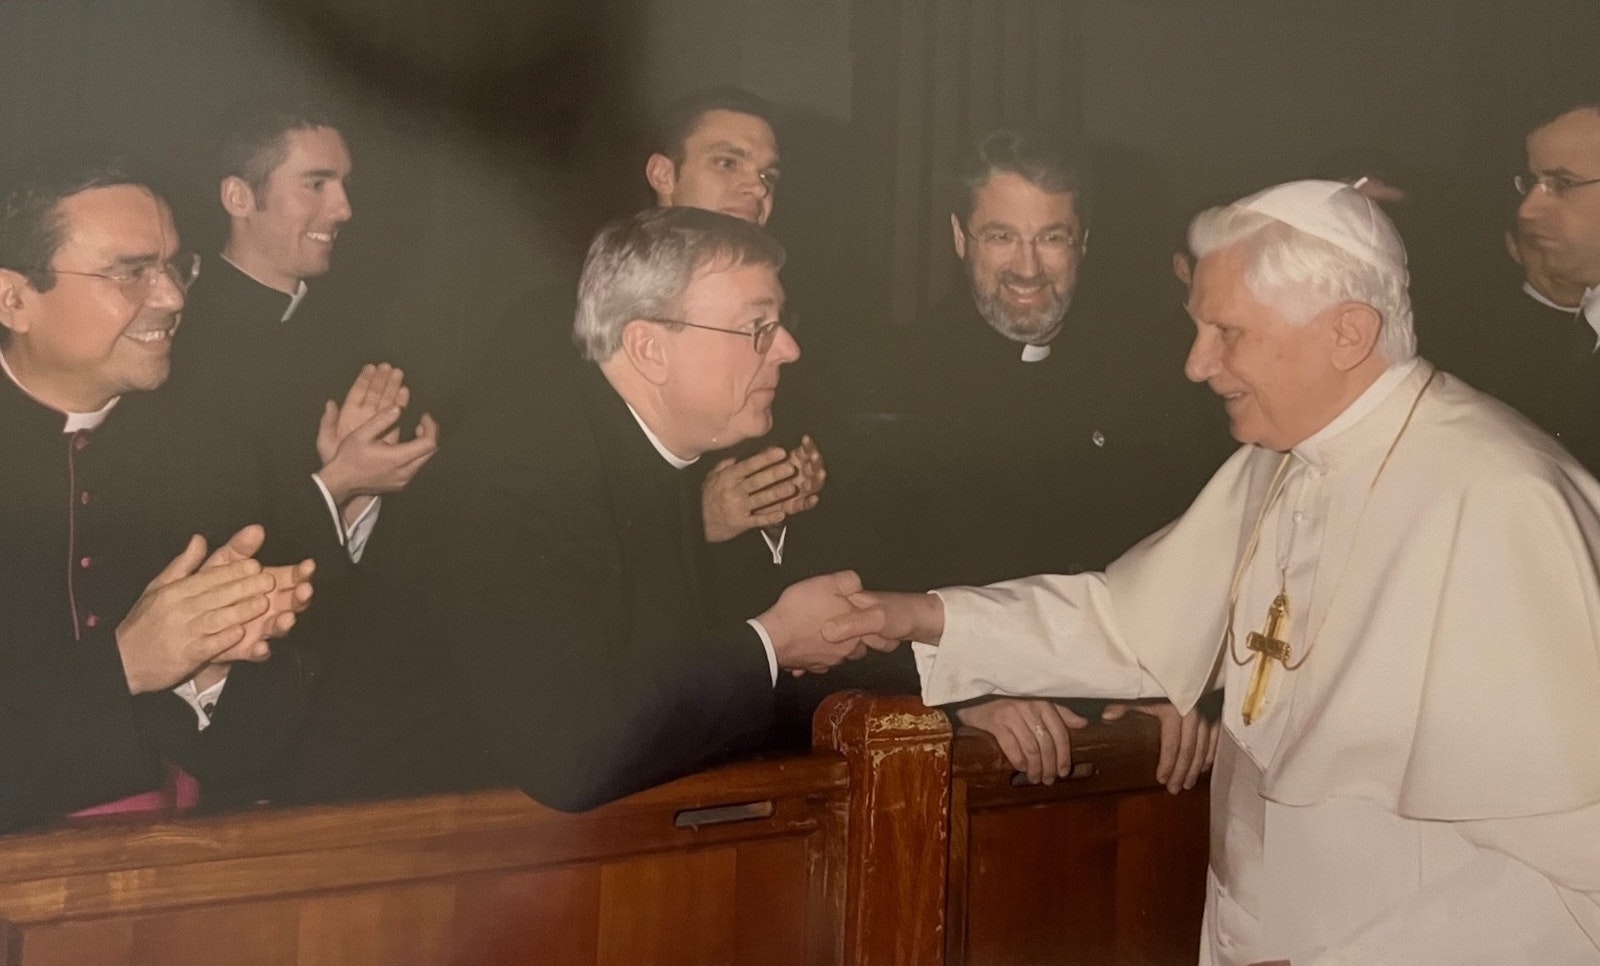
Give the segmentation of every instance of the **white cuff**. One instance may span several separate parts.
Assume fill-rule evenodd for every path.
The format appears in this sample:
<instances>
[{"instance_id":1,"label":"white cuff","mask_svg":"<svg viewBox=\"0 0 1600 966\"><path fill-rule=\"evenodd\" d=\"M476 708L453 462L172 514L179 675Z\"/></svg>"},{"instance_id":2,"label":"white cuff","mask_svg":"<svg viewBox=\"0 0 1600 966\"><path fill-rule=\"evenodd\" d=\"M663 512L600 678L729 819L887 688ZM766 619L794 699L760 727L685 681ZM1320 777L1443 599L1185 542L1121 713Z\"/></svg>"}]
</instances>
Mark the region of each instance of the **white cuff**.
<instances>
[{"instance_id":1,"label":"white cuff","mask_svg":"<svg viewBox=\"0 0 1600 966\"><path fill-rule=\"evenodd\" d=\"M381 496L372 496L367 505L348 528L344 526L341 512L324 482L316 472L310 476L321 493L333 519L340 541L352 562L359 562L367 542L376 523Z\"/></svg>"},{"instance_id":2,"label":"white cuff","mask_svg":"<svg viewBox=\"0 0 1600 966\"><path fill-rule=\"evenodd\" d=\"M769 666L770 677L774 688L777 682L778 666L774 645L767 630L757 619L751 618L747 622L757 633L764 647Z\"/></svg>"},{"instance_id":3,"label":"white cuff","mask_svg":"<svg viewBox=\"0 0 1600 966\"><path fill-rule=\"evenodd\" d=\"M345 543L348 555L352 562L359 563L364 552L365 547L375 527L381 505L381 496L374 495L356 518L345 531Z\"/></svg>"},{"instance_id":4,"label":"white cuff","mask_svg":"<svg viewBox=\"0 0 1600 966\"><path fill-rule=\"evenodd\" d=\"M172 692L185 701L197 716L197 730L204 731L211 723L211 713L226 683L226 676L203 691L198 691L192 679L185 681L172 689Z\"/></svg>"}]
</instances>

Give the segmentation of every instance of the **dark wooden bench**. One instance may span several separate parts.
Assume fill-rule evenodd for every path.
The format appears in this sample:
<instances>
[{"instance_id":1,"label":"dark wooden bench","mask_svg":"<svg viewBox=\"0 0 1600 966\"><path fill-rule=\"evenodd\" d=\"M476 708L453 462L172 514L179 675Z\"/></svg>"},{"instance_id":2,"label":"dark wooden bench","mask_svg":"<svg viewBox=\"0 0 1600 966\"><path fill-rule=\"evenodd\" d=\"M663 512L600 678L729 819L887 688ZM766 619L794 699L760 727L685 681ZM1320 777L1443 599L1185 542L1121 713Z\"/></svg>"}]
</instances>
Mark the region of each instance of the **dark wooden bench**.
<instances>
[{"instance_id":1,"label":"dark wooden bench","mask_svg":"<svg viewBox=\"0 0 1600 966\"><path fill-rule=\"evenodd\" d=\"M911 698L842 694L819 709L810 755L725 765L578 815L555 812L507 789L384 802L259 811L134 824L104 820L0 839L0 946L5 966L500 964L686 964L1193 963L1207 847L1203 791L1172 798L1154 787L1155 729L1146 719L1089 728L1076 736L1075 758L1082 775L1050 788L1018 787L990 738L952 734L944 716Z\"/></svg>"}]
</instances>

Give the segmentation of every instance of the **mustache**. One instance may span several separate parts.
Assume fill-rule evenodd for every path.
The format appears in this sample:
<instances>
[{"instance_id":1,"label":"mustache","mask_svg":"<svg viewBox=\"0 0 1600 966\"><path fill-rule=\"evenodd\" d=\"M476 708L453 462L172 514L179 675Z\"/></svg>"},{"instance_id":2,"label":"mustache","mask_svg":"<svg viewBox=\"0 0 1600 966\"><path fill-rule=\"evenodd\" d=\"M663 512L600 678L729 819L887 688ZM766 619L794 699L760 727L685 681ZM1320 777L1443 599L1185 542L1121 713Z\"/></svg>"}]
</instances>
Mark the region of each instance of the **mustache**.
<instances>
[{"instance_id":1,"label":"mustache","mask_svg":"<svg viewBox=\"0 0 1600 966\"><path fill-rule=\"evenodd\" d=\"M1047 286L1051 284L1050 276L1043 274L1038 274L1031 276L1023 276L1007 271L1003 271L998 275L998 279L1002 284L1036 285L1042 284Z\"/></svg>"}]
</instances>

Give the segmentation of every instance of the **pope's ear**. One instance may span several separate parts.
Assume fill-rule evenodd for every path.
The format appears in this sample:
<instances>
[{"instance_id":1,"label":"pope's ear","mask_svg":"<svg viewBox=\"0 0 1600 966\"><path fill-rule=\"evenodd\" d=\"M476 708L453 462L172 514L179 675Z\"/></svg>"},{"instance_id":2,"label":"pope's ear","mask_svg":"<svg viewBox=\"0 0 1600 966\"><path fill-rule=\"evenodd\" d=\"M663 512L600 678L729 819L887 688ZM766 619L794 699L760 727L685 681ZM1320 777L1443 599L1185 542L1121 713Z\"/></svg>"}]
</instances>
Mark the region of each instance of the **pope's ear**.
<instances>
[{"instance_id":1,"label":"pope's ear","mask_svg":"<svg viewBox=\"0 0 1600 966\"><path fill-rule=\"evenodd\" d=\"M658 152L650 154L645 166L646 181L656 195L658 206L669 206L676 186L676 164L668 157Z\"/></svg>"},{"instance_id":2,"label":"pope's ear","mask_svg":"<svg viewBox=\"0 0 1600 966\"><path fill-rule=\"evenodd\" d=\"M28 280L23 274L11 269L0 269L0 324L13 333L26 333L30 326L25 308L32 296L36 294Z\"/></svg>"},{"instance_id":3,"label":"pope's ear","mask_svg":"<svg viewBox=\"0 0 1600 966\"><path fill-rule=\"evenodd\" d=\"M1359 302L1345 302L1335 307L1332 321L1333 345L1332 363L1338 370L1347 371L1354 369L1369 358L1376 350L1382 327L1382 316L1373 306Z\"/></svg>"},{"instance_id":4,"label":"pope's ear","mask_svg":"<svg viewBox=\"0 0 1600 966\"><path fill-rule=\"evenodd\" d=\"M666 382L669 375L671 360L670 348L665 337L666 331L661 325L642 320L629 321L623 330L619 352L633 369L651 384L660 386Z\"/></svg>"},{"instance_id":5,"label":"pope's ear","mask_svg":"<svg viewBox=\"0 0 1600 966\"><path fill-rule=\"evenodd\" d=\"M956 214L952 213L950 217L954 250L957 257L964 260L967 237L963 223Z\"/></svg>"},{"instance_id":6,"label":"pope's ear","mask_svg":"<svg viewBox=\"0 0 1600 966\"><path fill-rule=\"evenodd\" d=\"M244 179L230 174L222 179L219 186L219 199L226 213L233 218L243 218L256 209L255 192Z\"/></svg>"}]
</instances>

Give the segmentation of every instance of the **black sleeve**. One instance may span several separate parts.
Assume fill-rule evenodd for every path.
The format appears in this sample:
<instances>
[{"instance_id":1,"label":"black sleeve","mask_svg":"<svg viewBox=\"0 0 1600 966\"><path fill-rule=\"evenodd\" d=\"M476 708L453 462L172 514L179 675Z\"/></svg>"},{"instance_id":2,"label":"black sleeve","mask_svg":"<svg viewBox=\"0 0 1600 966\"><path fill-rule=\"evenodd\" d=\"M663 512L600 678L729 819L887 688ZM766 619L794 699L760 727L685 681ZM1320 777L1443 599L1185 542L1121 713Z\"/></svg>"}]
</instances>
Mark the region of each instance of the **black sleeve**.
<instances>
[{"instance_id":1,"label":"black sleeve","mask_svg":"<svg viewBox=\"0 0 1600 966\"><path fill-rule=\"evenodd\" d=\"M158 787L161 779L160 765L138 722L114 640L108 632L81 642L39 641L0 641L0 804L0 832L30 826L76 810Z\"/></svg>"},{"instance_id":2,"label":"black sleeve","mask_svg":"<svg viewBox=\"0 0 1600 966\"><path fill-rule=\"evenodd\" d=\"M756 632L741 620L715 624L688 635L680 615L630 613L624 569L602 499L589 490L593 479L543 464L531 454L508 461L498 455L469 474L444 476L428 493L434 551L413 558L437 562L429 585L438 633L454 661L467 706L476 709L482 738L499 771L534 798L560 809L583 809L681 775L760 741L772 714L772 684L765 651Z\"/></svg>"}]
</instances>

